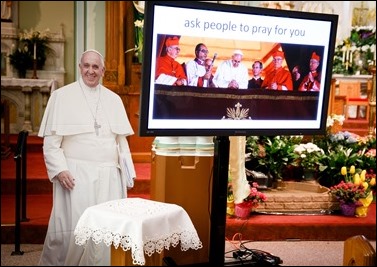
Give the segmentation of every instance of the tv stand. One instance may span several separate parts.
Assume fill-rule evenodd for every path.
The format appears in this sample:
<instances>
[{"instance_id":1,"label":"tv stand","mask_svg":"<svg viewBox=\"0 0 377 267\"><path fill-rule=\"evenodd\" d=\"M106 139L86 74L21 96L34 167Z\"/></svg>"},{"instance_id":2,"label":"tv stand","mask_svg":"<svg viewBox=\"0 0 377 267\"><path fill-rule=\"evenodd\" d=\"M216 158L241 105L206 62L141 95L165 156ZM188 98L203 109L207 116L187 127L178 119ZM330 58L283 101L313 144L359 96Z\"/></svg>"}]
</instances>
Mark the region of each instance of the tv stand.
<instances>
[{"instance_id":1,"label":"tv stand","mask_svg":"<svg viewBox=\"0 0 377 267\"><path fill-rule=\"evenodd\" d=\"M228 136L221 136L219 137L215 137L214 142L214 167L212 189L211 214L210 215L211 222L209 256L209 266L224 266L225 240L226 218L227 192L229 163L229 154L230 142Z\"/></svg>"}]
</instances>

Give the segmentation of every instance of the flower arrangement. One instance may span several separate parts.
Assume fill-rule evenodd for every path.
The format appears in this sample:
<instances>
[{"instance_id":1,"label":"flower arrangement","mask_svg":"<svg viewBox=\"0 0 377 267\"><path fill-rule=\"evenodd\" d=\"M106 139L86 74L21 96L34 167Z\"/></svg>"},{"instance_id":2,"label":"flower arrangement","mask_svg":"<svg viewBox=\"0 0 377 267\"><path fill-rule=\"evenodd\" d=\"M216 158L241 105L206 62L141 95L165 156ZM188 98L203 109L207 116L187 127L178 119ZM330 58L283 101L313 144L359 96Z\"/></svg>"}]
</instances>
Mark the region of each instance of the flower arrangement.
<instances>
[{"instance_id":1,"label":"flower arrangement","mask_svg":"<svg viewBox=\"0 0 377 267\"><path fill-rule=\"evenodd\" d=\"M329 193L341 202L348 204L352 203L357 204L360 198L364 198L367 196L366 191L363 186L359 184L357 185L352 182L347 182L341 181L339 184L331 187Z\"/></svg>"},{"instance_id":2,"label":"flower arrangement","mask_svg":"<svg viewBox=\"0 0 377 267\"><path fill-rule=\"evenodd\" d=\"M258 207L259 204L264 202L267 200L267 196L263 193L259 191L258 190L258 184L255 182L254 181L250 187L250 192L248 196L244 199L242 203L238 204L246 207L254 208Z\"/></svg>"},{"instance_id":3,"label":"flower arrangement","mask_svg":"<svg viewBox=\"0 0 377 267\"><path fill-rule=\"evenodd\" d=\"M330 133L335 133L341 130L343 123L345 120L345 116L343 115L332 114L327 117L326 128L327 126L327 132Z\"/></svg>"},{"instance_id":4,"label":"flower arrangement","mask_svg":"<svg viewBox=\"0 0 377 267\"><path fill-rule=\"evenodd\" d=\"M353 27L351 30L350 36L344 40L336 46L334 56L333 73L344 74L369 74L368 66L373 64L376 47L376 34L375 27L371 26L361 26L357 27Z\"/></svg>"},{"instance_id":5,"label":"flower arrangement","mask_svg":"<svg viewBox=\"0 0 377 267\"><path fill-rule=\"evenodd\" d=\"M144 40L143 39L143 35L144 19L136 19L138 20L134 21L135 29L135 47L127 50L126 50L125 54L126 53L133 51L134 51L134 55L137 59L140 64L142 61L143 44Z\"/></svg>"},{"instance_id":6,"label":"flower arrangement","mask_svg":"<svg viewBox=\"0 0 377 267\"><path fill-rule=\"evenodd\" d=\"M326 187L330 187L338 184L344 179L339 170L344 166L349 166L353 165L358 169L365 169L368 175L376 172L376 136L361 136L345 131L339 131L335 134L327 131L324 135L303 136L248 136L246 140L246 158L245 163L246 169L261 172L267 175L272 174L275 184L277 178L301 181L303 177L303 174L299 164L300 158L300 154L294 152L294 148L301 144L309 141L314 144L323 151L318 159L318 169L316 175L316 179L319 184ZM338 119L342 122L342 117L337 115L331 115L329 121Z\"/></svg>"},{"instance_id":7,"label":"flower arrangement","mask_svg":"<svg viewBox=\"0 0 377 267\"><path fill-rule=\"evenodd\" d=\"M50 32L49 28L44 31L37 31L32 29L30 30L24 30L20 31L18 41L18 47L13 53L9 55L10 63L19 73L21 76L21 73L26 73L27 69L33 69L33 60L35 59L37 62L37 69L42 69L45 63L46 59L49 54L53 53L53 50L47 45L50 41Z\"/></svg>"},{"instance_id":8,"label":"flower arrangement","mask_svg":"<svg viewBox=\"0 0 377 267\"><path fill-rule=\"evenodd\" d=\"M367 176L366 170L357 171L353 164L348 170L344 165L341 169L341 175L345 178L338 184L330 187L329 193L337 199L342 203L351 204L351 203L355 204L360 205L359 200L365 198L370 194L372 186L374 186L376 182L376 178L372 176Z\"/></svg>"},{"instance_id":9,"label":"flower arrangement","mask_svg":"<svg viewBox=\"0 0 377 267\"><path fill-rule=\"evenodd\" d=\"M49 30L48 28L43 31L39 31L32 29L28 30L24 30L19 33L19 41L27 45L29 49L29 51L33 51L33 59L37 59L37 67L38 69L42 69L45 63L48 54L52 53L53 50L49 47L50 37L50 28Z\"/></svg>"},{"instance_id":10,"label":"flower arrangement","mask_svg":"<svg viewBox=\"0 0 377 267\"><path fill-rule=\"evenodd\" d=\"M294 151L298 156L298 161L297 159L296 163L304 168L304 170L317 170L319 160L324 156L324 151L315 144L311 142L307 142L309 143L302 143L298 145L295 146Z\"/></svg>"}]
</instances>

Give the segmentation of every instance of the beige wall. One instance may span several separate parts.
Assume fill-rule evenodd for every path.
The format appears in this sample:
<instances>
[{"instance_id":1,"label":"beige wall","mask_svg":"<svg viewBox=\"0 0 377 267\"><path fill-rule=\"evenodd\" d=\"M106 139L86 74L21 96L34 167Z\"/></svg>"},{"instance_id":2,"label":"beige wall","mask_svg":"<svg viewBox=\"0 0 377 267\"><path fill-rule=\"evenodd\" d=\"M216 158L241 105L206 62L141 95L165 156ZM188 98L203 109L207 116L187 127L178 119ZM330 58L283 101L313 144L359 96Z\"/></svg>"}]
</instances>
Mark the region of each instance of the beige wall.
<instances>
[{"instance_id":1,"label":"beige wall","mask_svg":"<svg viewBox=\"0 0 377 267\"><path fill-rule=\"evenodd\" d=\"M74 54L75 39L74 38L75 28L74 11L74 1L19 1L19 29L29 29L33 28L37 30L44 30L49 28L51 32L60 32L62 26L66 42L65 43L65 52L64 63L66 72L65 77L65 83L67 84L75 80L75 70L76 64Z\"/></svg>"},{"instance_id":2,"label":"beige wall","mask_svg":"<svg viewBox=\"0 0 377 267\"><path fill-rule=\"evenodd\" d=\"M64 34L66 39L64 64L66 69L65 82L67 84L75 80L76 59L75 50L75 44L79 42L75 38L75 24L80 23L75 20L75 5L74 1L19 1L19 29L26 29L34 28L38 30L43 30L49 27L52 32L59 32L62 24L64 28ZM103 1L79 1L87 7L86 15L84 39L86 37L85 45L95 48L100 51L105 51L104 42L105 29L104 6ZM333 9L335 14L339 14L338 41L348 36L351 27L352 13L353 8L360 6L361 1L341 1L337 2L331 1L313 1L313 3L325 3ZM374 19L375 17L376 3L373 1L363 1L364 7L368 8L372 13L374 9ZM242 1L243 5L259 6L264 1ZM293 4L301 4L309 1L292 1ZM239 1L220 1L229 3L234 2L241 2Z\"/></svg>"}]
</instances>

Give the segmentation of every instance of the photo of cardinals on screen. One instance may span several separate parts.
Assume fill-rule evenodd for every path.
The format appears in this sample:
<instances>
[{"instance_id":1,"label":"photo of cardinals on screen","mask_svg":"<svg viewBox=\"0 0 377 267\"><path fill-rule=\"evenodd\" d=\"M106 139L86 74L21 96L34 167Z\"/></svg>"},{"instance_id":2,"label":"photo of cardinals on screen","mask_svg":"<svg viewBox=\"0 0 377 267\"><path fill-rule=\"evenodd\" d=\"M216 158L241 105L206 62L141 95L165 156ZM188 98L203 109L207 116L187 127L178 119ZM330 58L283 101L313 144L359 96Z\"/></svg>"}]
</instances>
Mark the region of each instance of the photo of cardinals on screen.
<instances>
[{"instance_id":1,"label":"photo of cardinals on screen","mask_svg":"<svg viewBox=\"0 0 377 267\"><path fill-rule=\"evenodd\" d=\"M238 134L283 133L295 132L306 133L323 132L325 128L330 87L334 40L336 33L337 16L256 8L224 7L218 4L201 3L195 7L177 3L172 4L156 2L147 5L145 16L146 49L143 64L143 83L141 115L141 134L149 135L160 134L181 134L216 135L216 133ZM151 38L148 43L147 36Z\"/></svg>"},{"instance_id":2,"label":"photo of cardinals on screen","mask_svg":"<svg viewBox=\"0 0 377 267\"><path fill-rule=\"evenodd\" d=\"M279 119L312 120L316 119L319 97L319 92L321 88L320 73L321 66L320 59L324 49L322 46L314 46L248 41L237 42L237 47L225 40L210 38L202 38L172 35L158 35L158 39L155 79L154 104L153 119L223 119L274 120ZM249 82L254 76L254 62L259 62L261 66L259 75L261 82L258 86L250 86ZM296 73L292 73L295 67L300 69ZM216 47L216 52L211 51L210 47Z\"/></svg>"}]
</instances>

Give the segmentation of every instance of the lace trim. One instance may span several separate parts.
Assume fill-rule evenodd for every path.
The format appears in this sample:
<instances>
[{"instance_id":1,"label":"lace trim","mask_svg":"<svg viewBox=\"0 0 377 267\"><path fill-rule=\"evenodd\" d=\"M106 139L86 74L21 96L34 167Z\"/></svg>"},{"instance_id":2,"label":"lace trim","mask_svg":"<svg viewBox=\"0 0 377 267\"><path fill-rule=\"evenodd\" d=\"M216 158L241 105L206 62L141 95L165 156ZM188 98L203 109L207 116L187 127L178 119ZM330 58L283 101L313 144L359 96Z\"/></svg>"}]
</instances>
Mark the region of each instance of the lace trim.
<instances>
[{"instance_id":1,"label":"lace trim","mask_svg":"<svg viewBox=\"0 0 377 267\"><path fill-rule=\"evenodd\" d=\"M91 238L96 245L103 242L108 246L112 245L116 248L120 247L125 251L131 250L133 264L138 265L145 265L145 260L144 253L150 256L155 252L160 253L165 249L169 249L171 244L174 248L181 242L181 250L186 251L189 249L193 249L197 250L202 248L203 246L195 231L177 230L173 231L173 234L149 239L143 245L143 242L137 243L132 240L129 235L122 235L118 233L112 233L110 230L102 229L93 230L88 227L82 227L77 232L75 239L75 243L78 245L85 245L87 241Z\"/></svg>"}]
</instances>

